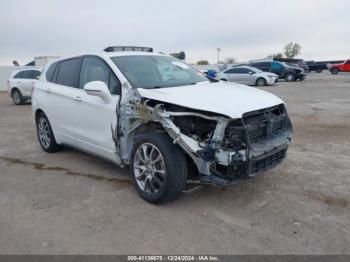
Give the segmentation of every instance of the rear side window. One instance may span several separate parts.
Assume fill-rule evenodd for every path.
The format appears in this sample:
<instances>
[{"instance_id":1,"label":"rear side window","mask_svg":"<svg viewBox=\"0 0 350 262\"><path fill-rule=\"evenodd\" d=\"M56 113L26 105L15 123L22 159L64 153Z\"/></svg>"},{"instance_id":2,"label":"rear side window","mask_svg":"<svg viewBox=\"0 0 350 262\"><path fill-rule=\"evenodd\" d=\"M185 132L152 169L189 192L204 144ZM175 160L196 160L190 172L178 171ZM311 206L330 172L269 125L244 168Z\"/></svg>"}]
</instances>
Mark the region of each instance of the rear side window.
<instances>
[{"instance_id":1,"label":"rear side window","mask_svg":"<svg viewBox=\"0 0 350 262\"><path fill-rule=\"evenodd\" d=\"M233 74L238 73L237 69L230 69L224 72L227 74Z\"/></svg>"},{"instance_id":2,"label":"rear side window","mask_svg":"<svg viewBox=\"0 0 350 262\"><path fill-rule=\"evenodd\" d=\"M21 72L16 73L13 78L15 79L24 78L24 71L19 71Z\"/></svg>"},{"instance_id":3,"label":"rear side window","mask_svg":"<svg viewBox=\"0 0 350 262\"><path fill-rule=\"evenodd\" d=\"M46 77L47 81L52 82L53 82L53 76L58 63L56 62L54 63L52 63L48 69L46 73Z\"/></svg>"},{"instance_id":4,"label":"rear side window","mask_svg":"<svg viewBox=\"0 0 350 262\"><path fill-rule=\"evenodd\" d=\"M61 62L58 70L57 79L56 83L62 85L73 87L78 87L77 83L78 81L78 71L80 67L80 64L81 58L76 58L67 60Z\"/></svg>"},{"instance_id":5,"label":"rear side window","mask_svg":"<svg viewBox=\"0 0 350 262\"><path fill-rule=\"evenodd\" d=\"M37 79L41 74L41 72L37 70L30 70L30 79Z\"/></svg>"},{"instance_id":6,"label":"rear side window","mask_svg":"<svg viewBox=\"0 0 350 262\"><path fill-rule=\"evenodd\" d=\"M17 73L14 77L14 78L19 79L17 78L26 79L36 79L39 75L40 77L41 72L37 70L23 70L25 71L21 71Z\"/></svg>"}]
</instances>

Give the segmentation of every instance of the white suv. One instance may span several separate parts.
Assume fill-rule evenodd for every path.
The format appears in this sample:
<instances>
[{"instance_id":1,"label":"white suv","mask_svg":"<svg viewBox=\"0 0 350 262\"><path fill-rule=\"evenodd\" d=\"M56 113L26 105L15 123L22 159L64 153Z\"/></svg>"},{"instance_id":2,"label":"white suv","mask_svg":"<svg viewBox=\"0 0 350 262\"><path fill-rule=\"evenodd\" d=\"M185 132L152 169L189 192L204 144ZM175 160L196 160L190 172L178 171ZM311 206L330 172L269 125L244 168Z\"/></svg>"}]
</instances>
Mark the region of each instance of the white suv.
<instances>
[{"instance_id":1,"label":"white suv","mask_svg":"<svg viewBox=\"0 0 350 262\"><path fill-rule=\"evenodd\" d=\"M35 83L39 77L41 73L41 69L20 69L22 70L17 70L13 71L7 83L8 83L8 92L9 96L13 99L14 104L18 105L22 104L31 98L32 91Z\"/></svg>"},{"instance_id":2,"label":"white suv","mask_svg":"<svg viewBox=\"0 0 350 262\"><path fill-rule=\"evenodd\" d=\"M144 51L124 51L114 52L115 48L104 49L112 52L79 56L59 60L46 67L34 89L32 100L33 115L36 123L38 139L43 150L50 153L59 150L62 145L67 145L90 153L109 160L122 167L129 164L136 189L142 198L152 203L157 203L171 200L184 189L187 181L196 181L201 183L224 186L234 184L240 180L249 178L278 164L285 158L292 133L292 127L282 100L267 92L233 83L221 82L208 78L203 74L190 66L175 58L151 52L143 52L152 48L120 48L121 49L136 49Z\"/></svg>"}]
</instances>

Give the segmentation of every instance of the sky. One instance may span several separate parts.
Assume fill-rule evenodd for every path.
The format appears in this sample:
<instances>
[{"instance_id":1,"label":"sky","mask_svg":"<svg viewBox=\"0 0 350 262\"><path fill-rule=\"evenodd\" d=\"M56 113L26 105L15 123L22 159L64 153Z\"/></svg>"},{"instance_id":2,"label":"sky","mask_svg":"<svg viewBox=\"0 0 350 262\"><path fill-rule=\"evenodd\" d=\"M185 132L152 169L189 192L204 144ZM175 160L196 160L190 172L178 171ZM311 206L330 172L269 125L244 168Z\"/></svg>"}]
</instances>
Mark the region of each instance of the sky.
<instances>
[{"instance_id":1,"label":"sky","mask_svg":"<svg viewBox=\"0 0 350 262\"><path fill-rule=\"evenodd\" d=\"M84 53L99 52L109 45L132 45L153 47L155 51L167 53L186 51L186 62L193 63L203 59L215 64L217 57L217 48L221 48L220 59L233 58L240 62L267 57L272 54L283 52L283 47L290 42L298 42L302 47L300 58L308 60L340 60L350 58L350 0L344 0L214 0L140 0L136 1L113 0L0 0L0 65L10 65L14 59L24 64L32 60L34 56L67 56Z\"/></svg>"}]
</instances>

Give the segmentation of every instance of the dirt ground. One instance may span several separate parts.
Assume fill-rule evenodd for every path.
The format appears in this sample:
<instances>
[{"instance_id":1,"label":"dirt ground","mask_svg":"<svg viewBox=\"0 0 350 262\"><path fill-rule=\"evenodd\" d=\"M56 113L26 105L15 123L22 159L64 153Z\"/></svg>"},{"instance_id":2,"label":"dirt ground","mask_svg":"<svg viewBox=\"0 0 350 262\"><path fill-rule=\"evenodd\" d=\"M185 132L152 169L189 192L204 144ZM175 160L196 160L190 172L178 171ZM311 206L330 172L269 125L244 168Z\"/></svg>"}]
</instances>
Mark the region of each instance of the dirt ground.
<instances>
[{"instance_id":1,"label":"dirt ground","mask_svg":"<svg viewBox=\"0 0 350 262\"><path fill-rule=\"evenodd\" d=\"M276 86L263 88L278 95L286 102L295 130L295 134L286 159L281 165L263 175L226 189L203 186L182 194L173 202L157 206L148 204L138 197L131 183L128 172L100 159L68 148L56 154L43 153L37 141L30 105L14 106L6 93L0 94L0 254L197 254L205 253L218 254L350 254L350 74L336 75L311 73L304 82L289 83L281 82Z\"/></svg>"}]
</instances>

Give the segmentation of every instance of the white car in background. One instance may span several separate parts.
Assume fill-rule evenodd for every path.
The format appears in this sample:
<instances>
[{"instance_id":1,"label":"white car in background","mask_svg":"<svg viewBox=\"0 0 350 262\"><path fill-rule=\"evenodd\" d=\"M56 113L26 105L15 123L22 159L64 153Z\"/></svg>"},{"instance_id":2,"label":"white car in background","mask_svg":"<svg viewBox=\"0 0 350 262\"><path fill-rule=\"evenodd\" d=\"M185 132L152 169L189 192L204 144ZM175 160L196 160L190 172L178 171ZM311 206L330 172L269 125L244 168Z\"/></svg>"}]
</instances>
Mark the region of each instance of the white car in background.
<instances>
[{"instance_id":1,"label":"white car in background","mask_svg":"<svg viewBox=\"0 0 350 262\"><path fill-rule=\"evenodd\" d=\"M185 187L187 181L224 186L234 184L241 180L250 178L277 165L285 158L293 130L283 101L272 94L255 88L219 81L209 78L197 70L175 58L152 52L152 48L128 47L110 47L100 54L90 54L61 59L46 66L34 89L32 99L33 116L36 124L38 140L44 151L51 153L60 149L62 145L67 145L106 159L122 167L129 165L137 192L144 199L152 203L164 202L175 198Z\"/></svg>"},{"instance_id":2,"label":"white car in background","mask_svg":"<svg viewBox=\"0 0 350 262\"><path fill-rule=\"evenodd\" d=\"M17 70L13 71L10 77L7 82L8 84L8 92L9 96L13 99L14 104L19 105L24 103L31 98L31 96L33 89L34 85L37 81L41 74L41 69L19 69L21 70Z\"/></svg>"},{"instance_id":3,"label":"white car in background","mask_svg":"<svg viewBox=\"0 0 350 262\"><path fill-rule=\"evenodd\" d=\"M247 66L236 66L238 67L233 67L225 70L221 72L217 75L216 79L224 81L228 81L237 83L241 84L250 85L260 86L273 85L277 83L278 79L278 75L273 73L265 72L253 67Z\"/></svg>"}]
</instances>

